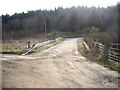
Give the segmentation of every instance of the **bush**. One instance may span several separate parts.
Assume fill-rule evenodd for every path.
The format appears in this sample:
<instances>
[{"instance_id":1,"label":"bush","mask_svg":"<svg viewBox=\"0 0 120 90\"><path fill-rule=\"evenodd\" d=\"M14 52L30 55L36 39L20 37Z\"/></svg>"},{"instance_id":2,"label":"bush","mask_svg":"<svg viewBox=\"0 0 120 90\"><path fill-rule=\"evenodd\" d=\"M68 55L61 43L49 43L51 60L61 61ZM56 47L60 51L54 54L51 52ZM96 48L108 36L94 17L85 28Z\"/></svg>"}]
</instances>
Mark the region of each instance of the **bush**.
<instances>
[{"instance_id":1,"label":"bush","mask_svg":"<svg viewBox=\"0 0 120 90\"><path fill-rule=\"evenodd\" d=\"M82 29L83 34L96 33L100 32L100 28L92 27L91 28L90 27Z\"/></svg>"},{"instance_id":2,"label":"bush","mask_svg":"<svg viewBox=\"0 0 120 90\"><path fill-rule=\"evenodd\" d=\"M87 28L82 29L82 33L85 34L91 33L90 32L90 28L89 27Z\"/></svg>"},{"instance_id":3,"label":"bush","mask_svg":"<svg viewBox=\"0 0 120 90\"><path fill-rule=\"evenodd\" d=\"M47 34L47 38L50 39L54 39L58 37L58 33L55 31L53 32L49 32L51 33Z\"/></svg>"},{"instance_id":4,"label":"bush","mask_svg":"<svg viewBox=\"0 0 120 90\"><path fill-rule=\"evenodd\" d=\"M97 33L101 30L99 28L91 27L90 32L91 33Z\"/></svg>"}]
</instances>

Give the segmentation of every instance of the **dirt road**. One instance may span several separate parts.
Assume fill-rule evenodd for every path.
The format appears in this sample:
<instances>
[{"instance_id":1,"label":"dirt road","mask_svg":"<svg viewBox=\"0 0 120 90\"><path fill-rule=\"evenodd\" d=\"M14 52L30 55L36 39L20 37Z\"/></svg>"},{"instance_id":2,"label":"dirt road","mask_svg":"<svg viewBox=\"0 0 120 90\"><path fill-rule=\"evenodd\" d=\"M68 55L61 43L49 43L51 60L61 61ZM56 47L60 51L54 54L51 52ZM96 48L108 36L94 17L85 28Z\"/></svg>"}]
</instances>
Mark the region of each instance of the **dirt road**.
<instances>
[{"instance_id":1,"label":"dirt road","mask_svg":"<svg viewBox=\"0 0 120 90\"><path fill-rule=\"evenodd\" d=\"M77 39L75 38L71 39L67 39L61 43L42 52L39 52L23 56L11 55L3 55L3 83L2 81L3 85L1 85L5 88L110 88L112 87L117 88L118 86L118 73L114 71L109 70L109 69L95 63L82 56L82 55L78 53L77 49L77 45L76 43Z\"/></svg>"}]
</instances>

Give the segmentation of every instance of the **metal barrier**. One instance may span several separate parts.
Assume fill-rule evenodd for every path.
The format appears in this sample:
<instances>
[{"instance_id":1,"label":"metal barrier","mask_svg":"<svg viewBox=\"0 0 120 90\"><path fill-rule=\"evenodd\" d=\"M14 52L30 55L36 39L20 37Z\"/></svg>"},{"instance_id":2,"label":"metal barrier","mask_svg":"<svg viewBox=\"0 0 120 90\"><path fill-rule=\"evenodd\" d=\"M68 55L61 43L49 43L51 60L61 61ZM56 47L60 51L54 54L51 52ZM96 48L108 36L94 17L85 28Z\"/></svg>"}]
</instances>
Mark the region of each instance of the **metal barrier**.
<instances>
[{"instance_id":1,"label":"metal barrier","mask_svg":"<svg viewBox=\"0 0 120 90\"><path fill-rule=\"evenodd\" d=\"M50 40L40 43L39 43L34 46L27 52L22 54L23 55L25 55L29 53L33 50L37 48L51 43L59 40L63 38L61 37L59 38L58 38L54 40Z\"/></svg>"}]
</instances>

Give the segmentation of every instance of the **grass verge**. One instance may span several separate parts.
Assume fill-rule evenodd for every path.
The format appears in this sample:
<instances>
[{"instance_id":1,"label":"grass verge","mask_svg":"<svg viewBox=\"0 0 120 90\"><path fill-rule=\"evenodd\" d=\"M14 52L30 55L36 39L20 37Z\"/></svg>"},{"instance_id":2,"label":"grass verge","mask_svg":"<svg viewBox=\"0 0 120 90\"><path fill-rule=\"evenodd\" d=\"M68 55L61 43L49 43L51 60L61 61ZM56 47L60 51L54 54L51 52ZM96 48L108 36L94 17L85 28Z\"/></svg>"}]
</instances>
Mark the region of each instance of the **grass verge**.
<instances>
[{"instance_id":1,"label":"grass verge","mask_svg":"<svg viewBox=\"0 0 120 90\"><path fill-rule=\"evenodd\" d=\"M44 50L56 45L64 40L65 39L62 39L51 43L38 48L33 50L33 52L36 52Z\"/></svg>"},{"instance_id":2,"label":"grass verge","mask_svg":"<svg viewBox=\"0 0 120 90\"><path fill-rule=\"evenodd\" d=\"M4 49L4 48L0 50L0 53L5 54L19 54L19 55L24 53L30 50L30 49L25 48L27 49L14 49L8 48L10 49ZM62 39L51 43L38 48L33 50L34 51L29 52L32 53L44 50L49 48L63 41L65 39Z\"/></svg>"},{"instance_id":3,"label":"grass verge","mask_svg":"<svg viewBox=\"0 0 120 90\"><path fill-rule=\"evenodd\" d=\"M112 70L118 71L119 74L120 72L120 64L118 62L112 61L106 59L105 61L102 56L103 55L94 55L91 53L86 51L83 44L83 40L79 39L77 42L78 48L79 53L82 53L80 54L88 58L92 61L97 62L99 64L105 66L103 67L107 67L111 69Z\"/></svg>"}]
</instances>

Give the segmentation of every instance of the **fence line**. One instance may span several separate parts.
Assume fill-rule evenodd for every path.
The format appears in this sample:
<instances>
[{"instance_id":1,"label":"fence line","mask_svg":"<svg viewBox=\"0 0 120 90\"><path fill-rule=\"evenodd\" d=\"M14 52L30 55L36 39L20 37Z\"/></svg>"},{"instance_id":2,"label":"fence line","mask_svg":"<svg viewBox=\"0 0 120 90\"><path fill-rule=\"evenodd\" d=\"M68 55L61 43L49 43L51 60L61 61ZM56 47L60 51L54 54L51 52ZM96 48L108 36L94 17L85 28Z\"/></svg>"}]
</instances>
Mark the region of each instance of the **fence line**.
<instances>
[{"instance_id":1,"label":"fence line","mask_svg":"<svg viewBox=\"0 0 120 90\"><path fill-rule=\"evenodd\" d=\"M97 43L96 46L97 46L100 53L101 54L106 56L107 58L107 59L120 62L120 49L118 48L120 45L120 44L113 44L112 42L111 46L110 46L106 48L106 46L100 43ZM115 47L116 47L116 48L115 49ZM106 52L106 50L107 50L107 51Z\"/></svg>"}]
</instances>

